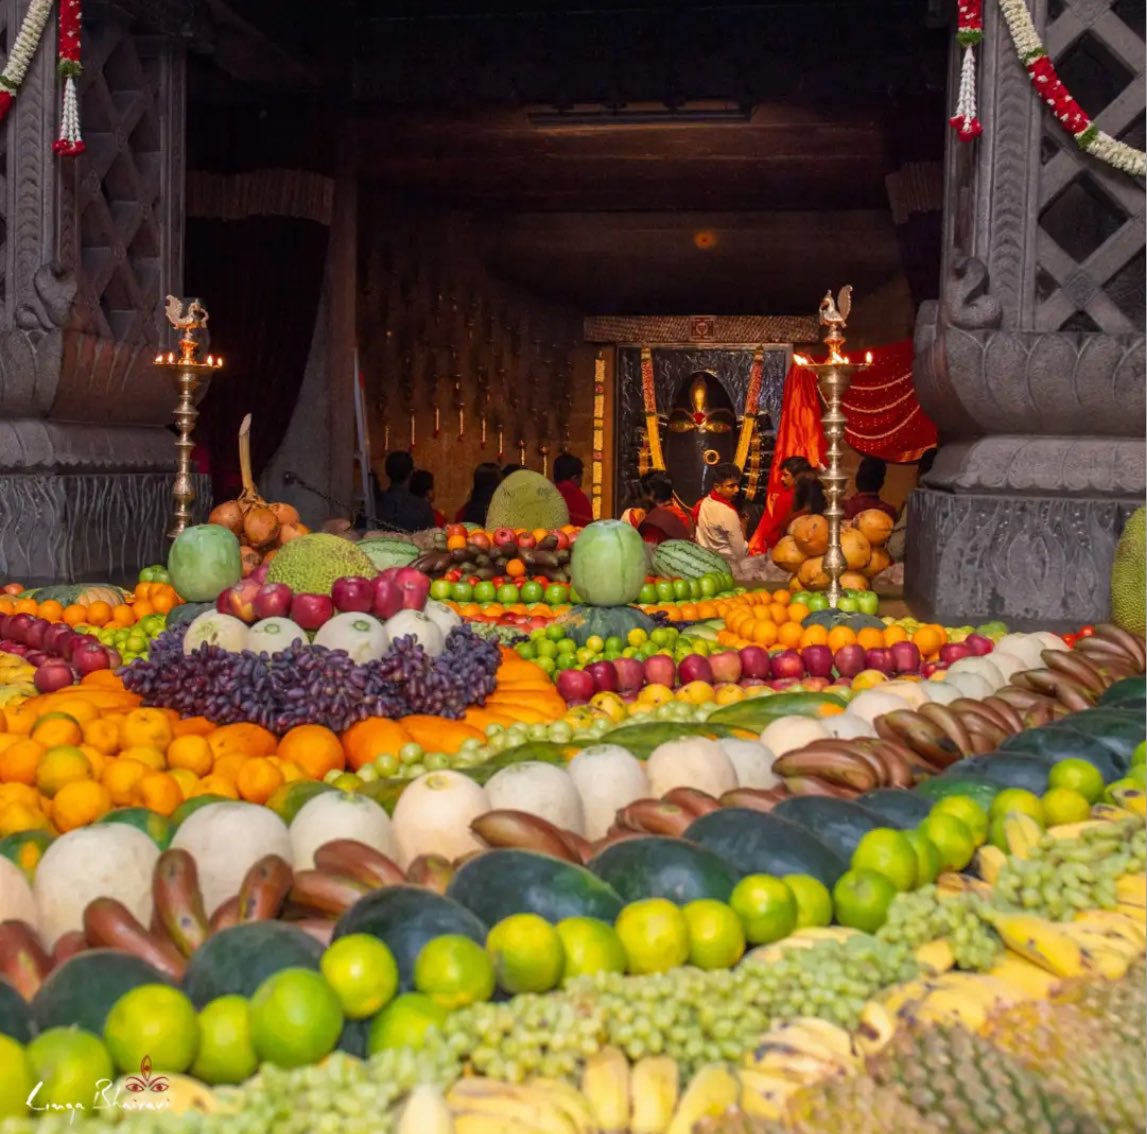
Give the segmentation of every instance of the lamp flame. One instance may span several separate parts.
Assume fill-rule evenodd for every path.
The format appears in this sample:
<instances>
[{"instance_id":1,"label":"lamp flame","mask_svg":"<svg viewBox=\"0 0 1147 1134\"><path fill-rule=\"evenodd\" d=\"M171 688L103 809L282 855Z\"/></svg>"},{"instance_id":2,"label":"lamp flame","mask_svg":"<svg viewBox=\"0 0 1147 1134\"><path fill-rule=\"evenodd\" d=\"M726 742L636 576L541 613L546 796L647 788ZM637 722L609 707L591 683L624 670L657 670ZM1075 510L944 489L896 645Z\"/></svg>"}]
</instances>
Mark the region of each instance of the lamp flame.
<instances>
[{"instance_id":1,"label":"lamp flame","mask_svg":"<svg viewBox=\"0 0 1147 1134\"><path fill-rule=\"evenodd\" d=\"M873 355L871 351L867 351L865 355L865 365L871 365L873 360Z\"/></svg>"}]
</instances>

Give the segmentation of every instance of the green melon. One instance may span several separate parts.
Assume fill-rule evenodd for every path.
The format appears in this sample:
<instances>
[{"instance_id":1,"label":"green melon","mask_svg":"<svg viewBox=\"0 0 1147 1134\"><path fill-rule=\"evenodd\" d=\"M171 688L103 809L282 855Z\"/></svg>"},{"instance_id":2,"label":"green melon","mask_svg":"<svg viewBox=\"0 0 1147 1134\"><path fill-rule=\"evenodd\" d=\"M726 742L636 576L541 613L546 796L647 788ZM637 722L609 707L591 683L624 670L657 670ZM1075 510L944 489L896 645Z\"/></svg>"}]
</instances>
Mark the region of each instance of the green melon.
<instances>
[{"instance_id":1,"label":"green melon","mask_svg":"<svg viewBox=\"0 0 1147 1134\"><path fill-rule=\"evenodd\" d=\"M0 1035L8 1036L20 1043L27 1043L32 1037L32 1020L30 1006L10 983L0 978Z\"/></svg>"},{"instance_id":2,"label":"green melon","mask_svg":"<svg viewBox=\"0 0 1147 1134\"><path fill-rule=\"evenodd\" d=\"M868 832L889 824L885 817L858 804L844 799L810 796L796 796L782 801L768 814L800 825L844 861L849 862L861 838Z\"/></svg>"},{"instance_id":3,"label":"green melon","mask_svg":"<svg viewBox=\"0 0 1147 1134\"><path fill-rule=\"evenodd\" d=\"M631 524L616 520L602 520L591 523L578 536L573 548L570 565L571 583L585 605L600 607L619 607L636 601L644 584L648 566L644 541Z\"/></svg>"},{"instance_id":4,"label":"green melon","mask_svg":"<svg viewBox=\"0 0 1147 1134\"><path fill-rule=\"evenodd\" d=\"M606 847L586 864L589 870L611 886L626 903L652 897L665 898L679 905L702 899L727 901L739 877L737 871L713 852L680 839L652 836L625 840Z\"/></svg>"},{"instance_id":5,"label":"green melon","mask_svg":"<svg viewBox=\"0 0 1147 1134\"><path fill-rule=\"evenodd\" d=\"M106 1015L123 994L141 985L157 983L171 984L167 977L148 963L129 953L113 949L98 949L77 953L51 972L32 999L31 1010L36 1032L41 1032L53 1027L78 1027L102 1036Z\"/></svg>"},{"instance_id":6,"label":"green melon","mask_svg":"<svg viewBox=\"0 0 1147 1134\"><path fill-rule=\"evenodd\" d=\"M604 641L613 635L625 641L632 630L640 628L648 634L657 626L655 621L636 607L626 606L600 606L580 605L575 607L561 619L561 625L578 646L583 646L591 636L600 636Z\"/></svg>"},{"instance_id":7,"label":"green melon","mask_svg":"<svg viewBox=\"0 0 1147 1134\"><path fill-rule=\"evenodd\" d=\"M659 575L671 578L693 579L708 574L726 574L730 566L721 556L687 540L668 540L658 545L653 553L652 564L654 571Z\"/></svg>"},{"instance_id":8,"label":"green melon","mask_svg":"<svg viewBox=\"0 0 1147 1134\"><path fill-rule=\"evenodd\" d=\"M241 551L239 541L229 529L216 524L190 526L176 537L169 553L167 565L172 585L180 596L187 602L214 602L222 591L238 582L242 576Z\"/></svg>"}]
</instances>

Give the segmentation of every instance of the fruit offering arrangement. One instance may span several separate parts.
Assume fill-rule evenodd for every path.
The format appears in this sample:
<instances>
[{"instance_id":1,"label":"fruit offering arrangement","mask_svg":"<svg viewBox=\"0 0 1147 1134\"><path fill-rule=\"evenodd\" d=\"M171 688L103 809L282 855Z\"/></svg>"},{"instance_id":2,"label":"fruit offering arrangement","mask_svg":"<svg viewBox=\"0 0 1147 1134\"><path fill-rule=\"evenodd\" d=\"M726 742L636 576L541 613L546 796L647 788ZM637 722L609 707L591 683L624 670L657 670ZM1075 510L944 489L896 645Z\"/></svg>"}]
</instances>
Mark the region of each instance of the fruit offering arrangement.
<instances>
[{"instance_id":1,"label":"fruit offering arrangement","mask_svg":"<svg viewBox=\"0 0 1147 1134\"><path fill-rule=\"evenodd\" d=\"M892 560L884 546L892 532L894 521L883 510L871 509L858 514L853 521L844 523L841 535L841 544L847 569L840 582L846 588L862 591L870 589L872 579L891 566ZM773 562L791 573L789 586L799 586L811 591L824 591L831 582L823 567L823 557L828 548L828 521L823 515L807 515L793 520L786 535L778 542L772 553Z\"/></svg>"},{"instance_id":2,"label":"fruit offering arrangement","mask_svg":"<svg viewBox=\"0 0 1147 1134\"><path fill-rule=\"evenodd\" d=\"M34 670L31 680L36 691L46 693L74 684L84 675L96 670L113 668L121 664L120 654L114 647L106 647L94 636L74 629L63 622L53 622L25 613L0 616L0 653L22 658L24 663Z\"/></svg>"},{"instance_id":3,"label":"fruit offering arrangement","mask_svg":"<svg viewBox=\"0 0 1147 1134\"><path fill-rule=\"evenodd\" d=\"M579 529L566 526L552 530L541 528L530 531L502 527L492 531L472 530L461 524L451 524L434 536L435 547L419 556L412 565L433 577L455 584L468 580L466 584L472 586L498 579L507 580L533 578L543 579L546 583L568 583L571 548L578 537ZM469 579L477 579L477 584L468 583Z\"/></svg>"}]
</instances>

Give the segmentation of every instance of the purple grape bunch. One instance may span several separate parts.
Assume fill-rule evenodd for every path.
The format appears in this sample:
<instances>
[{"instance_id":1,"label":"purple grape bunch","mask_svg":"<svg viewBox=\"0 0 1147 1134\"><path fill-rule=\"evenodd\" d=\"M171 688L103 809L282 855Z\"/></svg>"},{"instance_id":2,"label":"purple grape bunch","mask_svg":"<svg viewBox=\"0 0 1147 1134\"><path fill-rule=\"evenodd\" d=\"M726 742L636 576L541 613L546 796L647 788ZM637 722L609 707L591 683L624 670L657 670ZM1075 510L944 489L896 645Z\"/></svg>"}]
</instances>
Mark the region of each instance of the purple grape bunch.
<instances>
[{"instance_id":1,"label":"purple grape bunch","mask_svg":"<svg viewBox=\"0 0 1147 1134\"><path fill-rule=\"evenodd\" d=\"M395 718L417 713L459 719L470 706L481 705L494 690L501 655L496 644L478 637L466 626L449 631L442 656L433 660L411 635L396 639L380 659L358 666L345 652L299 642L274 655L228 651L206 643L190 654L182 653L186 624L161 633L152 643L149 658L135 661L123 672L124 687L142 697L145 705L174 709L184 716L202 715L218 725L243 722L254 723L280 734L299 724L318 723L340 732L368 716Z\"/></svg>"}]
</instances>

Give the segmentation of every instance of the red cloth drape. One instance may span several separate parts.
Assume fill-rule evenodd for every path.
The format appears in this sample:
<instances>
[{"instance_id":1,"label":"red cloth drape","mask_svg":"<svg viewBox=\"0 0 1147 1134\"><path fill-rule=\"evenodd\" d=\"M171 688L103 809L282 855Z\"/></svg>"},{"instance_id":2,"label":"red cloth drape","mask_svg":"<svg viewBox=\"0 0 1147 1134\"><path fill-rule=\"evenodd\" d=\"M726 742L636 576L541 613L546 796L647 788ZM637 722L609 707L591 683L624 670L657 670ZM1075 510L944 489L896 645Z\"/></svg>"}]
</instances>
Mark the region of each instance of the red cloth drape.
<instances>
[{"instance_id":1,"label":"red cloth drape","mask_svg":"<svg viewBox=\"0 0 1147 1134\"><path fill-rule=\"evenodd\" d=\"M845 439L858 452L896 463L915 462L929 449L937 445L937 427L925 414L916 397L912 379L913 344L910 339L873 350L873 364L855 376L841 404L847 419Z\"/></svg>"},{"instance_id":2,"label":"red cloth drape","mask_svg":"<svg viewBox=\"0 0 1147 1134\"><path fill-rule=\"evenodd\" d=\"M816 381L811 372L793 364L785 381L780 420L768 485L765 511L749 545L751 553L764 553L779 541L787 526L792 505L792 493L782 488L780 480L782 462L791 456L803 456L815 466L822 466L826 458L826 444L821 423L822 412Z\"/></svg>"}]
</instances>

